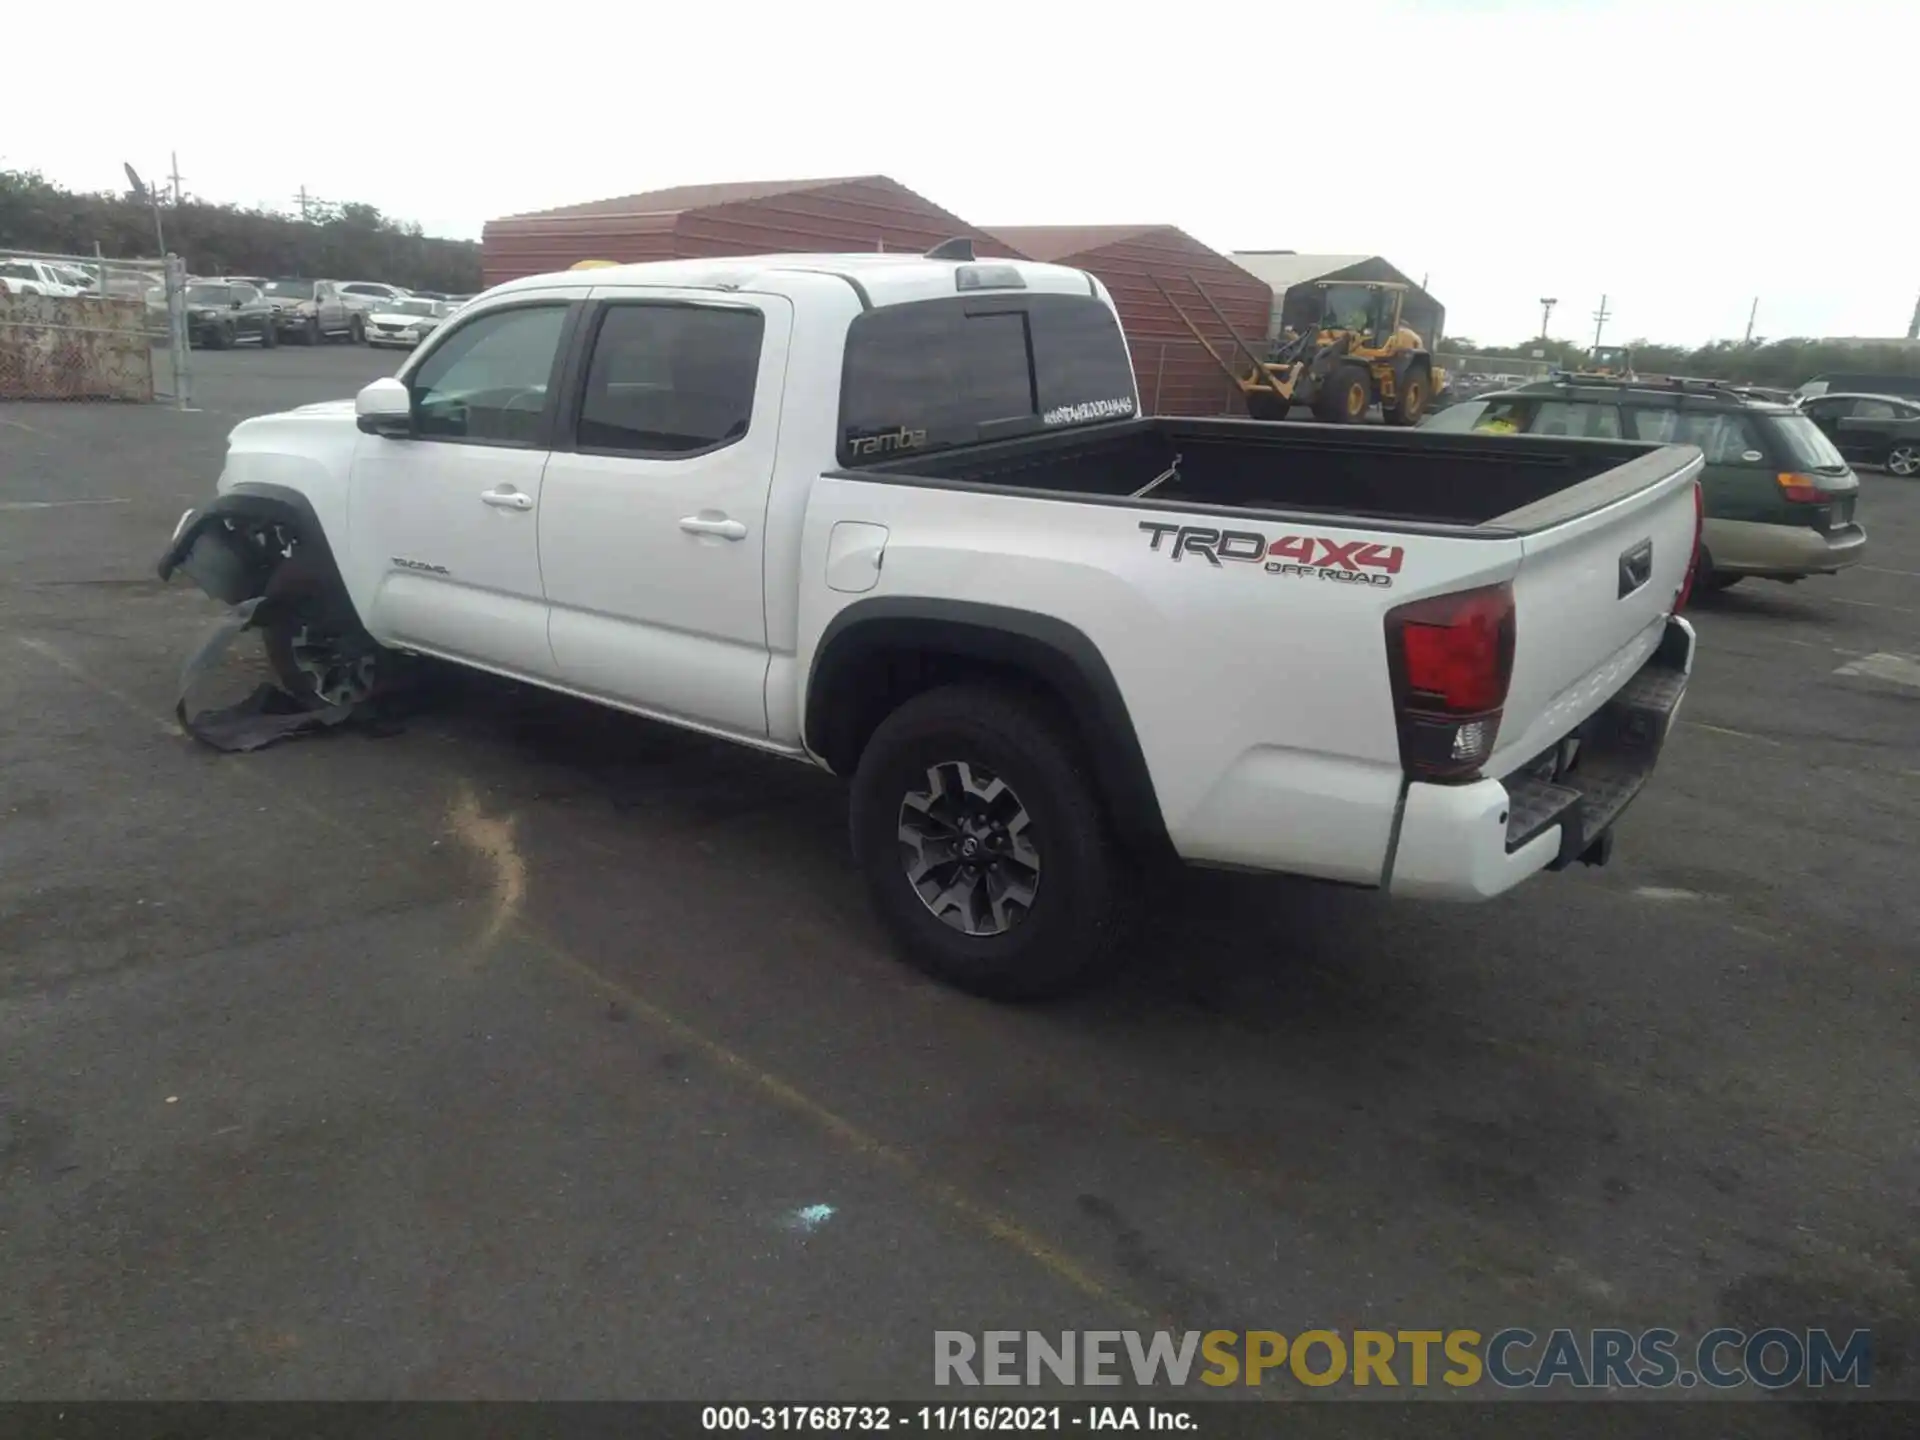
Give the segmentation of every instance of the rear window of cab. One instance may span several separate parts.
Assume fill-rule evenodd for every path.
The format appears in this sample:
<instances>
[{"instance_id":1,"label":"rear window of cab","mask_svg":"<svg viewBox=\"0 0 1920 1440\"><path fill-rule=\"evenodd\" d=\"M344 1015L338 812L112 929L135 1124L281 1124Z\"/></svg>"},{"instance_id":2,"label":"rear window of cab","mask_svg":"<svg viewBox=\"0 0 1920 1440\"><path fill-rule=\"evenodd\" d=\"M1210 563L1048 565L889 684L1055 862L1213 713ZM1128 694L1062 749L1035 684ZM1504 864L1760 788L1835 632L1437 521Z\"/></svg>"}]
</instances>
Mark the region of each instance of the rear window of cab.
<instances>
[{"instance_id":1,"label":"rear window of cab","mask_svg":"<svg viewBox=\"0 0 1920 1440\"><path fill-rule=\"evenodd\" d=\"M1019 295L997 294L913 302L869 310L855 319L849 329L843 369L839 455L842 465L855 466L1026 433L1131 418L1137 409L1134 375L1126 345L1111 309L1097 297L1040 293Z\"/></svg>"}]
</instances>

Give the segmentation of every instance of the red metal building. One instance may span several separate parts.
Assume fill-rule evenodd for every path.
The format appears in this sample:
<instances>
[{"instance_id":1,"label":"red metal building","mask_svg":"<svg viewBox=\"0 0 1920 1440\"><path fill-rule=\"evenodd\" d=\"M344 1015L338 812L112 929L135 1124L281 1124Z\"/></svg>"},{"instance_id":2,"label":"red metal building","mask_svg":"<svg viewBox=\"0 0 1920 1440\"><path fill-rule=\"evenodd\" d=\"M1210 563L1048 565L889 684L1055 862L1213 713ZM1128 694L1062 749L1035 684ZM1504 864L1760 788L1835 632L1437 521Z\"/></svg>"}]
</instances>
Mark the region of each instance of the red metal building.
<instances>
[{"instance_id":1,"label":"red metal building","mask_svg":"<svg viewBox=\"0 0 1920 1440\"><path fill-rule=\"evenodd\" d=\"M1130 345L1143 406L1148 413L1180 415L1246 414L1241 393L1195 339L1152 282L1157 278L1221 354L1247 369L1250 365L1191 283L1194 276L1244 340L1264 354L1272 296L1270 288L1230 260L1172 225L987 227L1009 249L1032 260L1073 265L1097 276L1112 294Z\"/></svg>"},{"instance_id":2,"label":"red metal building","mask_svg":"<svg viewBox=\"0 0 1920 1440\"><path fill-rule=\"evenodd\" d=\"M483 229L482 258L485 285L565 269L582 260L640 261L742 254L890 250L921 251L955 236L972 236L981 255L1007 255L1004 244L884 175L826 179L728 183L673 188L489 221Z\"/></svg>"}]
</instances>

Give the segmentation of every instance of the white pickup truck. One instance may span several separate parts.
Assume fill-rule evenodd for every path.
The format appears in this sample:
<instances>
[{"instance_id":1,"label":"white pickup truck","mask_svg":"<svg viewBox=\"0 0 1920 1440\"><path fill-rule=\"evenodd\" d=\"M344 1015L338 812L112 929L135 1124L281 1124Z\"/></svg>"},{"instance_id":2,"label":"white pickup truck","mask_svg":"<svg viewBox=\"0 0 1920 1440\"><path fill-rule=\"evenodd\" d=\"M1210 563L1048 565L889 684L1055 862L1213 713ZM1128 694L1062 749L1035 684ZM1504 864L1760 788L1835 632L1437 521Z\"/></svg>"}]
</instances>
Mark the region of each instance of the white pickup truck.
<instances>
[{"instance_id":1,"label":"white pickup truck","mask_svg":"<svg viewBox=\"0 0 1920 1440\"><path fill-rule=\"evenodd\" d=\"M1130 358L1105 287L1075 268L977 260L953 242L926 255L798 255L664 262L524 279L483 294L357 401L314 405L237 426L213 502L182 517L162 562L229 604L265 595L255 614L281 683L315 707L359 704L399 652L436 656L725 738L851 776L852 846L881 918L907 956L955 984L1000 997L1059 991L1109 957L1141 857L1289 873L1426 898L1487 899L1541 870L1606 859L1616 817L1649 775L1687 682L1695 644L1683 608L1700 527L1694 447L1141 416Z\"/></svg>"}]
</instances>

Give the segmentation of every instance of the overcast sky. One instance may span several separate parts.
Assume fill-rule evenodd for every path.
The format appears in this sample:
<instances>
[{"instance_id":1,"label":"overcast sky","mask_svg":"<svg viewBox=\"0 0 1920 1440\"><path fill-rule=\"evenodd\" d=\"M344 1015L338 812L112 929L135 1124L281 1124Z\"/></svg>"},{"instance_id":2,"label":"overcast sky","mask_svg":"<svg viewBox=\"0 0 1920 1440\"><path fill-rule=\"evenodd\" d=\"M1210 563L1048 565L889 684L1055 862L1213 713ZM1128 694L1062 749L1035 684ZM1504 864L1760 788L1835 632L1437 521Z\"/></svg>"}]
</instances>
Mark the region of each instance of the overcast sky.
<instances>
[{"instance_id":1,"label":"overcast sky","mask_svg":"<svg viewBox=\"0 0 1920 1440\"><path fill-rule=\"evenodd\" d=\"M189 24L82 6L57 26L61 61L40 63L23 37L0 92L0 161L82 189L120 188L123 159L156 176L176 149L188 192L212 199L290 208L296 191L370 203L440 234L476 238L487 217L689 182L885 173L978 224L1173 222L1215 247L1382 253L1447 304L1449 333L1494 343L1535 333L1541 296L1557 296L1552 333L1589 340L1602 291L1609 296L1608 337L1691 341L1741 336L1758 295L1758 334L1904 334L1920 285L1920 0L1429 0L1425 4L1162 0L1115 3L818 3L448 7L338 0L319 12L202 0Z\"/></svg>"}]
</instances>

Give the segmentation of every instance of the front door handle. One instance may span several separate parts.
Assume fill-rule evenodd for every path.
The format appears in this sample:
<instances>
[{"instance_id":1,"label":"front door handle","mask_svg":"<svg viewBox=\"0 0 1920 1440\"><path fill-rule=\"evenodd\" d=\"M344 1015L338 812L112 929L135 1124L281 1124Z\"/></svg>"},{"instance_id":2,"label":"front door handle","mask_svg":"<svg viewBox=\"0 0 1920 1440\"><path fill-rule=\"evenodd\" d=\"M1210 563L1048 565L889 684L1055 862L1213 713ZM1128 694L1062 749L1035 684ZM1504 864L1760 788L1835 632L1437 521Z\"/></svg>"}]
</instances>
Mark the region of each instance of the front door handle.
<instances>
[{"instance_id":1,"label":"front door handle","mask_svg":"<svg viewBox=\"0 0 1920 1440\"><path fill-rule=\"evenodd\" d=\"M508 488L483 492L480 497L484 503L495 507L524 511L534 508L535 500L531 495Z\"/></svg>"},{"instance_id":2,"label":"front door handle","mask_svg":"<svg viewBox=\"0 0 1920 1440\"><path fill-rule=\"evenodd\" d=\"M678 524L683 531L698 535L708 535L735 541L745 539L748 529L743 523L727 518L710 518L700 515L682 517Z\"/></svg>"}]
</instances>

